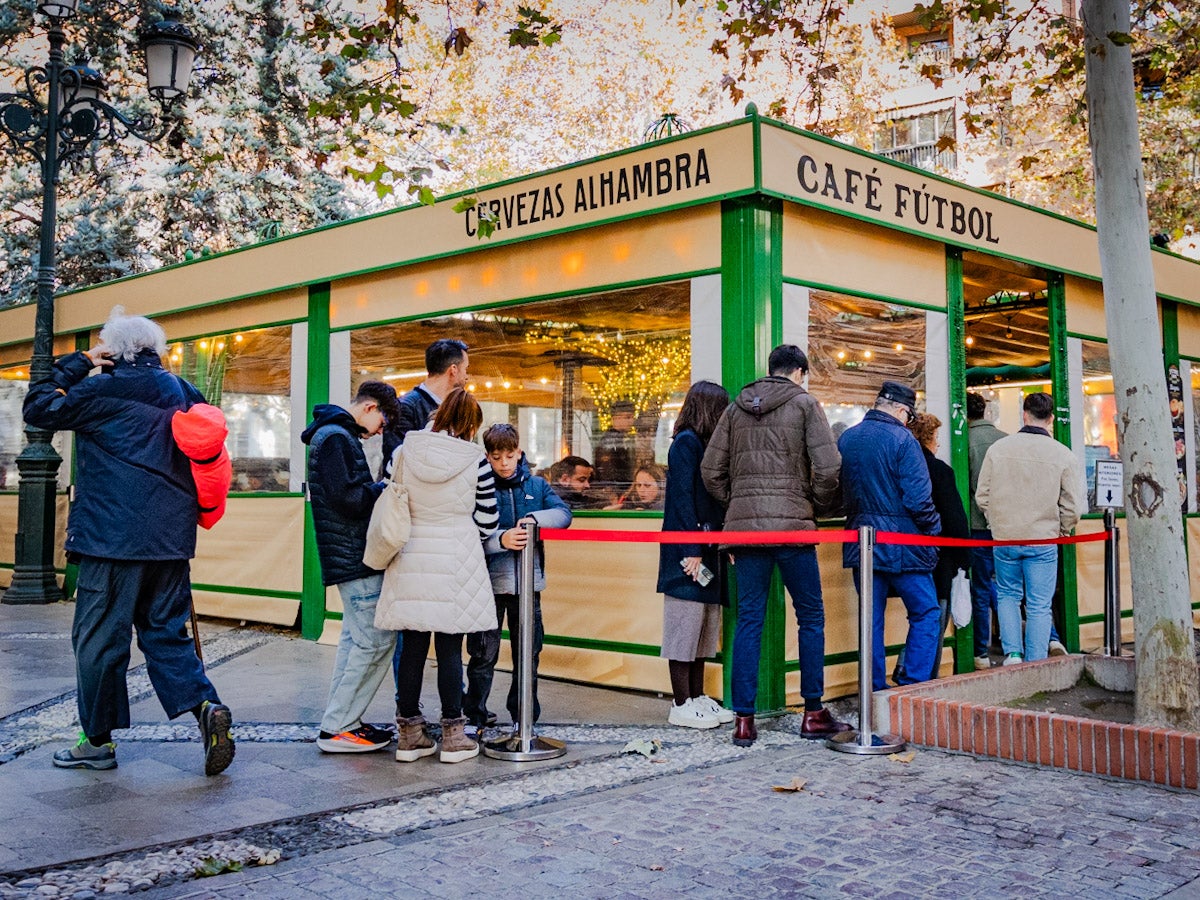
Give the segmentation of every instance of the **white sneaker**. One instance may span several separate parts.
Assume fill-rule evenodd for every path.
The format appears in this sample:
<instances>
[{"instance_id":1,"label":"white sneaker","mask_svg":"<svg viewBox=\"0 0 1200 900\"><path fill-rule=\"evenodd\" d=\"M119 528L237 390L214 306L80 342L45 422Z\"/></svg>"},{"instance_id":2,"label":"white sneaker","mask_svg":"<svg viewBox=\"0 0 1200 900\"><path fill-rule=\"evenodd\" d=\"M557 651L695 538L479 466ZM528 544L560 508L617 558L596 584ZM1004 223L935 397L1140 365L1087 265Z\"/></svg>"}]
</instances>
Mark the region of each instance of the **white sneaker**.
<instances>
[{"instance_id":1,"label":"white sneaker","mask_svg":"<svg viewBox=\"0 0 1200 900\"><path fill-rule=\"evenodd\" d=\"M990 657L985 655L986 656L978 656L974 658L974 665L976 670L988 669L992 667L992 663Z\"/></svg>"},{"instance_id":2,"label":"white sneaker","mask_svg":"<svg viewBox=\"0 0 1200 900\"><path fill-rule=\"evenodd\" d=\"M728 724L734 721L735 715L732 710L726 709L714 700L706 695L701 695L689 701L703 710L705 710L716 716L720 724Z\"/></svg>"},{"instance_id":3,"label":"white sneaker","mask_svg":"<svg viewBox=\"0 0 1200 900\"><path fill-rule=\"evenodd\" d=\"M697 705L694 699L690 699L682 705L672 704L668 719L669 724L700 729L709 729L718 727L720 723L716 715Z\"/></svg>"},{"instance_id":4,"label":"white sneaker","mask_svg":"<svg viewBox=\"0 0 1200 900\"><path fill-rule=\"evenodd\" d=\"M1015 665L1023 663L1024 661L1023 657L1017 653L1012 653L1007 655L1003 663L1004 666Z\"/></svg>"},{"instance_id":5,"label":"white sneaker","mask_svg":"<svg viewBox=\"0 0 1200 900\"><path fill-rule=\"evenodd\" d=\"M1048 647L1048 657L1059 657L1068 655L1067 649L1061 641L1055 640L1050 640Z\"/></svg>"}]
</instances>

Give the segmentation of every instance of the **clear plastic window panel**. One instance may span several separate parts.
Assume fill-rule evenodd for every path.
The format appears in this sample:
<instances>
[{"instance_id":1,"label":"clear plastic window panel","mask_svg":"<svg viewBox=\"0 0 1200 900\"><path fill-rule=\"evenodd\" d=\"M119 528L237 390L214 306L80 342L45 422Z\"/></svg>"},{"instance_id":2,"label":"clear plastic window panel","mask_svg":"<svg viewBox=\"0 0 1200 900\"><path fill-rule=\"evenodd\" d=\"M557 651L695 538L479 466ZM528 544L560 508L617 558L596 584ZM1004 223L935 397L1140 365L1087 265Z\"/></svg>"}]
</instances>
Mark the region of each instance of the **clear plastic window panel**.
<instances>
[{"instance_id":1,"label":"clear plastic window panel","mask_svg":"<svg viewBox=\"0 0 1200 900\"><path fill-rule=\"evenodd\" d=\"M836 436L858 423L872 406L883 380L894 380L913 387L918 395L918 405L923 407L926 378L926 310L814 290L810 295L808 353L810 365L809 389L822 404Z\"/></svg>"},{"instance_id":2,"label":"clear plastic window panel","mask_svg":"<svg viewBox=\"0 0 1200 900\"><path fill-rule=\"evenodd\" d=\"M506 306L359 329L351 334L351 365L354 387L365 379L390 381L402 396L425 379L424 349L437 338L458 338L469 345L469 389L481 403L485 426L504 421L517 427L523 449L534 470L548 478L551 465L571 454L598 464L605 458L603 447L619 445L634 467L650 463L665 465L672 426L691 380L690 283L674 282L612 292ZM596 508L621 508L634 474L622 465L617 472L595 471ZM634 411L631 425L612 412L631 403Z\"/></svg>"},{"instance_id":3,"label":"clear plastic window panel","mask_svg":"<svg viewBox=\"0 0 1200 900\"><path fill-rule=\"evenodd\" d=\"M22 407L29 385L29 370L27 364L0 369L0 491L16 491L20 480L16 459L26 446ZM51 442L53 447L64 460L58 471L57 480L57 489L64 492L70 484L70 433L56 432Z\"/></svg>"},{"instance_id":4,"label":"clear plastic window panel","mask_svg":"<svg viewBox=\"0 0 1200 900\"><path fill-rule=\"evenodd\" d=\"M233 492L285 492L289 490L291 423L291 325L230 333L169 345L167 361L172 371L194 384L212 404L220 407L225 414L229 430L227 445L233 464Z\"/></svg>"}]
</instances>

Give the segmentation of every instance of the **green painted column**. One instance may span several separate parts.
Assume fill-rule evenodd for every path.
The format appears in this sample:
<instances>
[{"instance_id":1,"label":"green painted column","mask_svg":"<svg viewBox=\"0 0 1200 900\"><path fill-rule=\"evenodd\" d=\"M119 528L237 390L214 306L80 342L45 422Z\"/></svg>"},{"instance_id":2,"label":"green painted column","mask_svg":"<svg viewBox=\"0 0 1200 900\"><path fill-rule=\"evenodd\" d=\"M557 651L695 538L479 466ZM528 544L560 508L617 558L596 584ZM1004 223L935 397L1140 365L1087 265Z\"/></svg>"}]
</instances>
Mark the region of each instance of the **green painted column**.
<instances>
[{"instance_id":1,"label":"green painted column","mask_svg":"<svg viewBox=\"0 0 1200 900\"><path fill-rule=\"evenodd\" d=\"M948 347L950 418L949 428L951 463L955 473L957 487L969 517L969 438L966 414L965 343L965 330L962 249L947 247L946 258L947 333ZM954 630L953 639L955 658L955 671L959 673L974 671L973 621L969 627Z\"/></svg>"},{"instance_id":2,"label":"green painted column","mask_svg":"<svg viewBox=\"0 0 1200 900\"><path fill-rule=\"evenodd\" d=\"M1162 316L1162 330L1164 361L1164 377L1168 378L1172 367L1179 371L1181 364L1179 345L1178 306L1177 302L1159 299ZM1186 517L1186 503L1181 508L1182 533L1186 536L1187 532ZM1190 385L1184 383L1183 388L1185 403L1190 391ZM1184 544L1185 556L1189 553L1189 542L1185 537ZM1189 492L1193 489L1188 485Z\"/></svg>"},{"instance_id":3,"label":"green painted column","mask_svg":"<svg viewBox=\"0 0 1200 900\"><path fill-rule=\"evenodd\" d=\"M733 396L746 384L766 374L769 351L782 340L782 202L758 196L725 201L722 205L722 381ZM776 576L769 595L762 639L757 707L760 712L780 711L786 704L784 639L787 625L784 591ZM723 654L724 697L730 698L731 655L737 591L732 591L733 601L724 619Z\"/></svg>"},{"instance_id":4,"label":"green painted column","mask_svg":"<svg viewBox=\"0 0 1200 900\"><path fill-rule=\"evenodd\" d=\"M309 287L307 330L306 387L306 404L309 409L319 403L327 403L329 398L330 328L330 284L322 283ZM326 616L325 589L322 583L311 506L307 498L306 484L302 595L301 604L301 631L304 638L314 640L319 638L323 630Z\"/></svg>"},{"instance_id":5,"label":"green painted column","mask_svg":"<svg viewBox=\"0 0 1200 900\"><path fill-rule=\"evenodd\" d=\"M1054 438L1067 446L1071 447L1071 420L1067 326L1066 320L1065 282L1062 273L1050 273L1048 277L1048 305L1051 381L1051 390L1055 404ZM1063 545L1060 549L1060 595L1055 599L1061 603L1063 631L1061 637L1069 652L1079 652L1080 643L1079 632L1077 554L1075 545Z\"/></svg>"}]
</instances>

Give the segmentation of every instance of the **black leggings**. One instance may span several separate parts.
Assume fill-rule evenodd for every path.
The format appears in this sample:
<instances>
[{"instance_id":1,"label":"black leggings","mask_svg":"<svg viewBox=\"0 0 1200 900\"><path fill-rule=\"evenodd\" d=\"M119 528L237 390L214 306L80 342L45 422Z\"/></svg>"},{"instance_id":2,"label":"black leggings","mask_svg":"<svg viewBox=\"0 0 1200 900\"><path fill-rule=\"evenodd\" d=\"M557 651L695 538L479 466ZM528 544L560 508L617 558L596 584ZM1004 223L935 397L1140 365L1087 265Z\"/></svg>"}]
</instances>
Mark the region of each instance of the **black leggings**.
<instances>
[{"instance_id":1,"label":"black leggings","mask_svg":"<svg viewBox=\"0 0 1200 900\"><path fill-rule=\"evenodd\" d=\"M405 630L400 632L403 641L397 671L397 717L410 718L421 714L419 705L425 664L430 644L430 632ZM462 656L463 634L434 633L433 639L437 668L437 677L442 719L452 719L460 717L462 713Z\"/></svg>"}]
</instances>

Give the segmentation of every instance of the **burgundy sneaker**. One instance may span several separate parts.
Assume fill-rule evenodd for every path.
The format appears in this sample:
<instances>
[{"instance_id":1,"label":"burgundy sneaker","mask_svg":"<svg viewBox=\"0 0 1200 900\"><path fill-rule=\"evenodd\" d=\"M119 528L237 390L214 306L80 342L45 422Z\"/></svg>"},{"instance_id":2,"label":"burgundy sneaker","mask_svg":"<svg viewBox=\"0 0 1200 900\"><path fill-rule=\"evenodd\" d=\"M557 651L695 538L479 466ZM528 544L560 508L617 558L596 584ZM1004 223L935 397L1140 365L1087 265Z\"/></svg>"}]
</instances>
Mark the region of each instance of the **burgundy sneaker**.
<instances>
[{"instance_id":1,"label":"burgundy sneaker","mask_svg":"<svg viewBox=\"0 0 1200 900\"><path fill-rule=\"evenodd\" d=\"M735 726L732 739L735 745L741 747L751 747L758 737L753 714L747 715L736 714L735 719Z\"/></svg>"},{"instance_id":2,"label":"burgundy sneaker","mask_svg":"<svg viewBox=\"0 0 1200 900\"><path fill-rule=\"evenodd\" d=\"M851 725L833 719L827 708L822 710L805 712L803 716L801 731L801 737L808 739L827 739L839 733L851 730Z\"/></svg>"}]
</instances>

